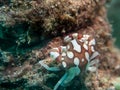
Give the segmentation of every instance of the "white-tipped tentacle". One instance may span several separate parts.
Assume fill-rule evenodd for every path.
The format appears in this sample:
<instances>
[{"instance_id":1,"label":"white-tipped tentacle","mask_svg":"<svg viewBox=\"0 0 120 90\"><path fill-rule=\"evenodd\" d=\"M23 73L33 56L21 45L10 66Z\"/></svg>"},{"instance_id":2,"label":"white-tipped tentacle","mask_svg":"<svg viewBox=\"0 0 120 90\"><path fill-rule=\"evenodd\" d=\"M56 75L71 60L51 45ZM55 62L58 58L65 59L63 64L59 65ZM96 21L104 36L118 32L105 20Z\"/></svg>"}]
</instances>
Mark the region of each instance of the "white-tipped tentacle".
<instances>
[{"instance_id":1,"label":"white-tipped tentacle","mask_svg":"<svg viewBox=\"0 0 120 90\"><path fill-rule=\"evenodd\" d=\"M42 61L39 61L39 64L45 68L46 70L51 71L59 71L61 70L57 67L49 67L46 63L45 65L44 60L40 60Z\"/></svg>"},{"instance_id":2,"label":"white-tipped tentacle","mask_svg":"<svg viewBox=\"0 0 120 90\"><path fill-rule=\"evenodd\" d=\"M98 56L100 54L96 51L95 51L90 58L90 60L91 60Z\"/></svg>"},{"instance_id":3,"label":"white-tipped tentacle","mask_svg":"<svg viewBox=\"0 0 120 90\"><path fill-rule=\"evenodd\" d=\"M95 59L91 61L87 64L86 69L86 71L95 72L97 71L98 67L99 59Z\"/></svg>"},{"instance_id":4,"label":"white-tipped tentacle","mask_svg":"<svg viewBox=\"0 0 120 90\"><path fill-rule=\"evenodd\" d=\"M99 63L99 59L95 59L91 61L90 60L89 66L92 66Z\"/></svg>"}]
</instances>

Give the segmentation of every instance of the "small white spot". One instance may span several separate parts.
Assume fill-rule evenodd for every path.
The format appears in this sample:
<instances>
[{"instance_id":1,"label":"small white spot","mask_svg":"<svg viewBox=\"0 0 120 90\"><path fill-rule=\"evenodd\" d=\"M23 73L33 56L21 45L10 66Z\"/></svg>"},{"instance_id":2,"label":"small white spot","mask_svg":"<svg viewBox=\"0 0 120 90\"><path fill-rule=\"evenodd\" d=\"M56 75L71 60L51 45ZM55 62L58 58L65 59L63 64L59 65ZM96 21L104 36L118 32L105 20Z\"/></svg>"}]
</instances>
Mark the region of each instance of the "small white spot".
<instances>
[{"instance_id":1,"label":"small white spot","mask_svg":"<svg viewBox=\"0 0 120 90\"><path fill-rule=\"evenodd\" d=\"M95 57L99 55L100 54L96 51L97 52L94 52L90 58L90 60L94 59Z\"/></svg>"},{"instance_id":2,"label":"small white spot","mask_svg":"<svg viewBox=\"0 0 120 90\"><path fill-rule=\"evenodd\" d=\"M70 49L70 45L67 45L67 49Z\"/></svg>"},{"instance_id":3,"label":"small white spot","mask_svg":"<svg viewBox=\"0 0 120 90\"><path fill-rule=\"evenodd\" d=\"M66 56L66 53L64 52L63 51L62 56Z\"/></svg>"},{"instance_id":4,"label":"small white spot","mask_svg":"<svg viewBox=\"0 0 120 90\"><path fill-rule=\"evenodd\" d=\"M65 69L67 66L66 62L63 61L62 64Z\"/></svg>"},{"instance_id":5,"label":"small white spot","mask_svg":"<svg viewBox=\"0 0 120 90\"><path fill-rule=\"evenodd\" d=\"M61 46L61 52L66 52L67 51L66 46Z\"/></svg>"},{"instance_id":6,"label":"small white spot","mask_svg":"<svg viewBox=\"0 0 120 90\"><path fill-rule=\"evenodd\" d=\"M78 52L81 52L81 45L78 44L76 40L77 39L75 39L71 41L73 45L73 49Z\"/></svg>"},{"instance_id":7,"label":"small white spot","mask_svg":"<svg viewBox=\"0 0 120 90\"><path fill-rule=\"evenodd\" d=\"M96 44L95 39L92 39L89 43L89 45L95 45Z\"/></svg>"},{"instance_id":8,"label":"small white spot","mask_svg":"<svg viewBox=\"0 0 120 90\"><path fill-rule=\"evenodd\" d=\"M72 38L68 36L67 35L64 39L65 42L68 42L72 40Z\"/></svg>"},{"instance_id":9,"label":"small white spot","mask_svg":"<svg viewBox=\"0 0 120 90\"><path fill-rule=\"evenodd\" d=\"M90 36L88 35L83 35L83 39L84 37L87 41Z\"/></svg>"},{"instance_id":10,"label":"small white spot","mask_svg":"<svg viewBox=\"0 0 120 90\"><path fill-rule=\"evenodd\" d=\"M85 44L83 44L83 47L87 50L88 50L88 46Z\"/></svg>"},{"instance_id":11,"label":"small white spot","mask_svg":"<svg viewBox=\"0 0 120 90\"><path fill-rule=\"evenodd\" d=\"M64 59L62 56L61 60L63 61Z\"/></svg>"},{"instance_id":12,"label":"small white spot","mask_svg":"<svg viewBox=\"0 0 120 90\"><path fill-rule=\"evenodd\" d=\"M74 56L73 52L69 51L68 50L67 55L69 58L73 58Z\"/></svg>"},{"instance_id":13,"label":"small white spot","mask_svg":"<svg viewBox=\"0 0 120 90\"><path fill-rule=\"evenodd\" d=\"M60 50L57 48L53 48L54 51L54 49L58 51Z\"/></svg>"},{"instance_id":14,"label":"small white spot","mask_svg":"<svg viewBox=\"0 0 120 90\"><path fill-rule=\"evenodd\" d=\"M94 46L91 46L91 51L94 52L95 52Z\"/></svg>"},{"instance_id":15,"label":"small white spot","mask_svg":"<svg viewBox=\"0 0 120 90\"><path fill-rule=\"evenodd\" d=\"M83 42L86 44L88 44L88 41Z\"/></svg>"},{"instance_id":16,"label":"small white spot","mask_svg":"<svg viewBox=\"0 0 120 90\"><path fill-rule=\"evenodd\" d=\"M85 38L82 38L78 41L83 42L87 41L86 40Z\"/></svg>"},{"instance_id":17,"label":"small white spot","mask_svg":"<svg viewBox=\"0 0 120 90\"><path fill-rule=\"evenodd\" d=\"M74 60L74 64L78 66L79 64L79 58L75 57Z\"/></svg>"},{"instance_id":18,"label":"small white spot","mask_svg":"<svg viewBox=\"0 0 120 90\"><path fill-rule=\"evenodd\" d=\"M50 57L54 59L55 60L59 55L59 53L57 52L50 52Z\"/></svg>"},{"instance_id":19,"label":"small white spot","mask_svg":"<svg viewBox=\"0 0 120 90\"><path fill-rule=\"evenodd\" d=\"M86 44L88 44L88 41L89 35L83 35L83 37L78 41L83 42Z\"/></svg>"},{"instance_id":20,"label":"small white spot","mask_svg":"<svg viewBox=\"0 0 120 90\"><path fill-rule=\"evenodd\" d=\"M83 57L81 61L84 62L84 61Z\"/></svg>"},{"instance_id":21,"label":"small white spot","mask_svg":"<svg viewBox=\"0 0 120 90\"><path fill-rule=\"evenodd\" d=\"M85 52L85 57L88 62L89 62L90 58L89 57L89 53L87 52Z\"/></svg>"},{"instance_id":22,"label":"small white spot","mask_svg":"<svg viewBox=\"0 0 120 90\"><path fill-rule=\"evenodd\" d=\"M78 34L79 33L73 33L72 36L73 38L77 38Z\"/></svg>"},{"instance_id":23,"label":"small white spot","mask_svg":"<svg viewBox=\"0 0 120 90\"><path fill-rule=\"evenodd\" d=\"M84 40L82 38L78 41L83 42L84 42Z\"/></svg>"}]
</instances>

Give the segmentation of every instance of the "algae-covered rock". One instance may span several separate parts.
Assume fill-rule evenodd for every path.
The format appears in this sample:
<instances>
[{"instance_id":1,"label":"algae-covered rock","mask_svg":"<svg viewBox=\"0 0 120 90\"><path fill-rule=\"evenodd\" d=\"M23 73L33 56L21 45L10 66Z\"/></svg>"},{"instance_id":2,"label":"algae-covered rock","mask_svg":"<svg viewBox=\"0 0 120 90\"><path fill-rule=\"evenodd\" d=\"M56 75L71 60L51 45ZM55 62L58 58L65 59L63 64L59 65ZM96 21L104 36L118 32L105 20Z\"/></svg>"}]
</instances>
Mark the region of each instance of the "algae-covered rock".
<instances>
[{"instance_id":1,"label":"algae-covered rock","mask_svg":"<svg viewBox=\"0 0 120 90\"><path fill-rule=\"evenodd\" d=\"M120 75L119 71L119 67L115 67L120 65L119 50L115 48L113 44L114 42L112 38L111 32L111 28L107 20L106 14L106 10L105 5L107 0L10 0L10 4L3 4L0 8L0 49L1 47L0 56L0 89L3 90L53 90L54 87L67 70L62 68L60 72L52 72L48 70L41 66L39 62L44 59L49 57L50 50L57 47L66 46L66 43L64 42L64 38L67 34L70 38L73 33L78 33L81 35L87 34L93 36L96 40L96 46L95 50L97 50L100 54L99 58L98 71L95 73L87 72L83 70L86 73L81 73L71 80L68 85L61 85L57 88L61 90L63 89L68 90L106 90L114 87L119 90L119 86L118 82L115 78ZM44 63L50 66L59 66L60 64L53 61L53 62L49 60ZM74 77L74 72L70 71ZM78 68L73 70L79 70ZM112 81L115 80L115 82Z\"/></svg>"},{"instance_id":2,"label":"algae-covered rock","mask_svg":"<svg viewBox=\"0 0 120 90\"><path fill-rule=\"evenodd\" d=\"M0 11L0 22L3 28L1 31L3 33L4 39L1 39L4 41L2 46L1 44L1 47L5 50L9 50L9 48L15 50L15 49L18 45L19 47L25 45L28 47L34 46L34 44L39 43L41 43L37 41L42 41L45 37L49 38L52 36L60 36L65 34L66 33L72 32L77 30L81 28L85 28L85 27L93 24L93 21L97 14L100 14L100 10L104 2L103 1L89 0L65 0L16 0L11 0L10 4L8 5L1 6ZM4 45L8 44L10 44L6 42L11 42L10 47L6 48L4 48Z\"/></svg>"}]
</instances>

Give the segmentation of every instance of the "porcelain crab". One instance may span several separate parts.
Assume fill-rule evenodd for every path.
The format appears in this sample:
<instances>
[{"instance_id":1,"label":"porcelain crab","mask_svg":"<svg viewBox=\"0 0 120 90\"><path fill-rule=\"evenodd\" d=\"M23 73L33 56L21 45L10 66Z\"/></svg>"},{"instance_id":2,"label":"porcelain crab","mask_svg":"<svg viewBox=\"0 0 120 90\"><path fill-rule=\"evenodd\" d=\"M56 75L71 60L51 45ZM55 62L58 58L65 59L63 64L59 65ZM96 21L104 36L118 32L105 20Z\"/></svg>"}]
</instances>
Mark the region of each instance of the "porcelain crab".
<instances>
[{"instance_id":1,"label":"porcelain crab","mask_svg":"<svg viewBox=\"0 0 120 90\"><path fill-rule=\"evenodd\" d=\"M73 33L64 37L64 43L66 43L66 45L64 46L57 47L50 50L49 55L50 58L49 58L50 61L54 61L57 62L58 65L54 67L49 67L49 65L45 63L45 60L47 60L48 58L43 60L41 60L40 59L39 64L49 71L59 71L64 69L65 70L65 74L62 77L57 83L54 87L54 89L52 90L57 90L60 85L64 86L65 85L69 83L73 78L74 80L74 77L78 75L83 71L88 71L86 70L92 71L96 71L98 62L99 62L99 58L98 60L99 54L97 50L96 52L95 44L96 46L96 41L94 37L92 35L84 34L83 35L78 33Z\"/></svg>"}]
</instances>

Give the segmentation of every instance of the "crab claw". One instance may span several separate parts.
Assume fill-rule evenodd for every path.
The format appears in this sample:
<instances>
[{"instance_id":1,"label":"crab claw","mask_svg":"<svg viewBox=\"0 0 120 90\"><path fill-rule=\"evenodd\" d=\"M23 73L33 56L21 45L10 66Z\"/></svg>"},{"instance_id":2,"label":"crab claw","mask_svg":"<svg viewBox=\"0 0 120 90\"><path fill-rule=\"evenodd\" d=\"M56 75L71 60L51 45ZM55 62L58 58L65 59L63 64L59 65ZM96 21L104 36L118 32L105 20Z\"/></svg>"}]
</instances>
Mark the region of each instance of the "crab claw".
<instances>
[{"instance_id":1,"label":"crab claw","mask_svg":"<svg viewBox=\"0 0 120 90\"><path fill-rule=\"evenodd\" d=\"M72 67L64 74L62 78L58 81L53 90L57 90L57 89L60 85L65 86L76 76L80 74L80 68L76 66L77 67Z\"/></svg>"},{"instance_id":2,"label":"crab claw","mask_svg":"<svg viewBox=\"0 0 120 90\"><path fill-rule=\"evenodd\" d=\"M74 80L74 77L80 74L80 68L76 66L75 67L71 67L66 73L68 73L67 76L61 85L64 86L66 86L73 78Z\"/></svg>"},{"instance_id":3,"label":"crab claw","mask_svg":"<svg viewBox=\"0 0 120 90\"><path fill-rule=\"evenodd\" d=\"M46 70L51 71L59 71L61 70L57 67L50 67L47 65L48 64L44 62L47 60L41 60L40 59L39 64L45 68Z\"/></svg>"}]
</instances>

